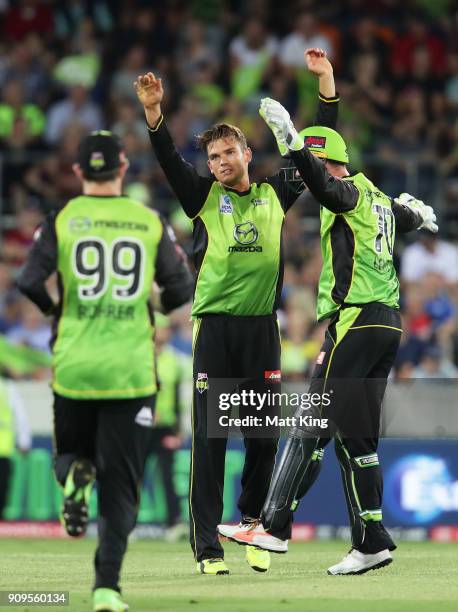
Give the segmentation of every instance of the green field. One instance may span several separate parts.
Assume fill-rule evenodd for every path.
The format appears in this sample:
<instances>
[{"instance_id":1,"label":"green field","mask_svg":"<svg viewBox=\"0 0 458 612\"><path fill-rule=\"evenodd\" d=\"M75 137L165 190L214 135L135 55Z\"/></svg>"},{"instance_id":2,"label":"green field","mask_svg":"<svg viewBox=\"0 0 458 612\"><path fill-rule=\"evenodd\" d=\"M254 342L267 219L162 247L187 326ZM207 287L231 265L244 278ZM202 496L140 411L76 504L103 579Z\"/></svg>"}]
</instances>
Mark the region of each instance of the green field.
<instances>
[{"instance_id":1,"label":"green field","mask_svg":"<svg viewBox=\"0 0 458 612\"><path fill-rule=\"evenodd\" d=\"M264 574L254 573L244 561L244 549L234 544L226 543L226 559L231 575L214 577L198 575L187 544L169 544L151 541L137 541L130 545L123 573L123 592L132 612L196 610L234 612L280 611L343 612L429 612L433 611L450 612L458 610L458 548L456 544L402 543L395 553L395 562L386 568L360 576L334 577L326 575L326 568L341 558L347 552L344 542L292 543L288 555L274 555L271 570ZM92 556L96 541L0 540L0 590L20 589L41 590L69 590L70 606L65 609L77 612L91 610ZM41 607L15 607L14 610L57 610L61 608Z\"/></svg>"}]
</instances>

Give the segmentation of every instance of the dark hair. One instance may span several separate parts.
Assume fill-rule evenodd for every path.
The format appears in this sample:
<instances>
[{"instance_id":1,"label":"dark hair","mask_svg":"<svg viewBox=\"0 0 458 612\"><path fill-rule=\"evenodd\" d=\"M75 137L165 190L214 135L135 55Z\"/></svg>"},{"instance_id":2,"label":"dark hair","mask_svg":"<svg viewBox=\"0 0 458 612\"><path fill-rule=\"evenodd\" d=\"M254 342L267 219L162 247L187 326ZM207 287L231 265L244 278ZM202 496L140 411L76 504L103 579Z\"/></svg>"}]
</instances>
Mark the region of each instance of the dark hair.
<instances>
[{"instance_id":1,"label":"dark hair","mask_svg":"<svg viewBox=\"0 0 458 612\"><path fill-rule=\"evenodd\" d=\"M207 152L208 145L213 142L222 138L233 137L240 145L243 150L247 148L247 144L246 137L240 129L234 125L222 123L219 123L214 125L197 136L196 139L197 145L202 151Z\"/></svg>"},{"instance_id":2,"label":"dark hair","mask_svg":"<svg viewBox=\"0 0 458 612\"><path fill-rule=\"evenodd\" d=\"M346 163L330 159L324 158L323 157L323 161L330 164L335 167L341 166L346 167L347 165Z\"/></svg>"},{"instance_id":3,"label":"dark hair","mask_svg":"<svg viewBox=\"0 0 458 612\"><path fill-rule=\"evenodd\" d=\"M109 170L105 172L101 172L96 174L82 170L83 179L87 181L100 183L107 182L114 180L119 174L119 168L114 168L116 169Z\"/></svg>"}]
</instances>

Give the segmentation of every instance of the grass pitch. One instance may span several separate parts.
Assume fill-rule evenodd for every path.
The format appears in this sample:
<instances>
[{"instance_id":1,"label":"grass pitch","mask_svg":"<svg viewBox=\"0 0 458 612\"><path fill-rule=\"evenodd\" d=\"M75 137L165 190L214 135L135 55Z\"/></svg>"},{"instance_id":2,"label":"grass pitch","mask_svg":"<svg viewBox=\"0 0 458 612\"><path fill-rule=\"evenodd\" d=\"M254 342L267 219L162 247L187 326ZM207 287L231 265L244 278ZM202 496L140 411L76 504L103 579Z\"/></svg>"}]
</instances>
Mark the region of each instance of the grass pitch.
<instances>
[{"instance_id":1,"label":"grass pitch","mask_svg":"<svg viewBox=\"0 0 458 612\"><path fill-rule=\"evenodd\" d=\"M250 569L245 560L244 548L231 543L225 543L226 561L231 572L229 576L202 576L197 574L190 550L186 543L173 544L151 541L131 542L124 566L122 583L124 596L132 612L174 611L235 612L295 612L299 610L309 612L450 612L458 610L458 548L456 544L418 543L401 543L391 566L360 576L327 576L326 568L337 561L348 551L344 542L292 543L287 555L273 555L270 572L259 574ZM76 612L91 610L92 558L95 547L95 540L68 541L50 540L0 540L0 590L66 590L70 592L70 606L62 609ZM19 607L15 610L59 610L55 607Z\"/></svg>"}]
</instances>

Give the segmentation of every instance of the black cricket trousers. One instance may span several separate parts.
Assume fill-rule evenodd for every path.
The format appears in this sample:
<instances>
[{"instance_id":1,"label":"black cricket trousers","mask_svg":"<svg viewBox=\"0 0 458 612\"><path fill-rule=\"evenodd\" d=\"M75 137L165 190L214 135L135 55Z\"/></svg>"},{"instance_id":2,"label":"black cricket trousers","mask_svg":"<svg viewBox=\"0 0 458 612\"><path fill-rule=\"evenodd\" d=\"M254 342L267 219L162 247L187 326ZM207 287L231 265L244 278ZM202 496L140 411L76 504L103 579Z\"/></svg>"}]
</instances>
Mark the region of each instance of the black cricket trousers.
<instances>
[{"instance_id":1,"label":"black cricket trousers","mask_svg":"<svg viewBox=\"0 0 458 612\"><path fill-rule=\"evenodd\" d=\"M70 467L75 460L82 458L89 459L95 467L98 498L98 529L99 541L95 556L95 588L109 588L120 591L119 577L129 535L135 525L138 512L140 490L146 461L151 443L152 421L145 417L145 407L154 415L155 396L124 400L74 400L54 394L54 468L58 482L64 486Z\"/></svg>"},{"instance_id":2,"label":"black cricket trousers","mask_svg":"<svg viewBox=\"0 0 458 612\"><path fill-rule=\"evenodd\" d=\"M365 305L342 308L330 321L313 374L309 393L333 393L330 407L320 407L319 414L323 417L329 417L335 429L322 437L317 436L316 444L312 454L304 459L301 467L305 472L295 495L291 508L296 509L298 502L308 491L318 475L324 447L334 437L336 454L339 461L351 528L353 546L364 553L375 553L386 548L393 550L395 546L382 524L382 501L383 485L382 472L377 453L382 403L389 374L397 353L402 331L399 310L380 303L370 303ZM263 511L264 524L272 534L285 540L291 537L292 512L287 506L280 510L281 505L270 496ZM283 471L274 475L272 484L292 481L282 456L279 465L285 464Z\"/></svg>"},{"instance_id":3,"label":"black cricket trousers","mask_svg":"<svg viewBox=\"0 0 458 612\"><path fill-rule=\"evenodd\" d=\"M280 337L276 315L260 316L240 316L208 315L194 321L193 368L194 384L192 414L192 429L193 433L191 457L189 507L190 505L190 540L196 561L212 558L224 558L224 552L218 538L217 526L222 520L225 459L227 439L208 435L207 420L220 408L207 402L208 392L205 384L212 385L212 379L226 379L230 378L249 379L248 388L264 389L264 383L272 372L276 376L280 374ZM278 444L278 437L254 437L249 433L244 435L245 461L241 480L242 490L238 504L242 517L259 518L272 475Z\"/></svg>"}]
</instances>

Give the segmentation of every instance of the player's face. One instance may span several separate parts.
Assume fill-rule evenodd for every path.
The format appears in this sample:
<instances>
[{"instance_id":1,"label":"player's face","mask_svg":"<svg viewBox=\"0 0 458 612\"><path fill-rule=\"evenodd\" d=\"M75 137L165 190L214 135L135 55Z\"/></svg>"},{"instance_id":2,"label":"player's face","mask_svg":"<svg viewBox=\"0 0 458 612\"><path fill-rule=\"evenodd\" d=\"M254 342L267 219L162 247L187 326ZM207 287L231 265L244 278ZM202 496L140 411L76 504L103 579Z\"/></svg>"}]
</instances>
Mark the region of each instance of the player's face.
<instances>
[{"instance_id":1,"label":"player's face","mask_svg":"<svg viewBox=\"0 0 458 612\"><path fill-rule=\"evenodd\" d=\"M217 180L230 187L235 187L241 182L248 173L248 165L252 158L252 154L249 148L243 149L239 142L233 136L222 138L210 143L207 148L208 158L208 167Z\"/></svg>"}]
</instances>

